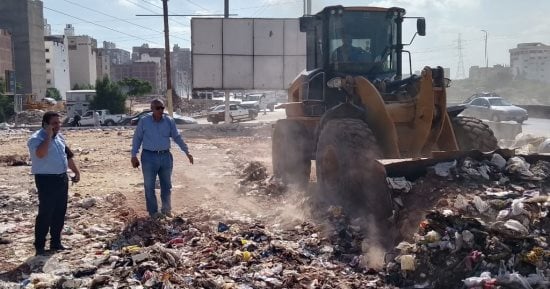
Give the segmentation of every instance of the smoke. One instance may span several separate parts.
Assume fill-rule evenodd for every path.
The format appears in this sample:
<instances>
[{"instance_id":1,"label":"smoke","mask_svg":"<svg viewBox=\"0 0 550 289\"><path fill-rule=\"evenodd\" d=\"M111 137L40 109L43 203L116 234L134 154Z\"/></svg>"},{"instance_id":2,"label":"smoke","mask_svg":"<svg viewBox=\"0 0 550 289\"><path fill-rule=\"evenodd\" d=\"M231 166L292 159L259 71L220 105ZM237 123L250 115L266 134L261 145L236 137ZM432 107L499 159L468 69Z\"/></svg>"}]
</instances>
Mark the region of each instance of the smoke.
<instances>
[{"instance_id":1,"label":"smoke","mask_svg":"<svg viewBox=\"0 0 550 289\"><path fill-rule=\"evenodd\" d=\"M366 238L362 241L363 260L363 264L365 267L372 268L378 270L383 269L385 262L385 256L386 250L383 245L384 233L380 232L378 224L373 216L369 215L367 218L366 227Z\"/></svg>"}]
</instances>

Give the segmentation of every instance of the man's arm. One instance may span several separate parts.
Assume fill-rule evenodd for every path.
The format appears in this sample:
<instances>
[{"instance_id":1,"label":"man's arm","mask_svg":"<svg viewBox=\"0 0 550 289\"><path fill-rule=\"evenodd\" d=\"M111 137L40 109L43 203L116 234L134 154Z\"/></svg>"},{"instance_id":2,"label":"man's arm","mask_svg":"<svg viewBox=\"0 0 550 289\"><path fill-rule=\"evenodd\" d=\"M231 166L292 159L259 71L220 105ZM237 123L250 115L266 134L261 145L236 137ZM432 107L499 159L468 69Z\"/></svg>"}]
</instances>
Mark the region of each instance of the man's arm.
<instances>
[{"instance_id":1,"label":"man's arm","mask_svg":"<svg viewBox=\"0 0 550 289\"><path fill-rule=\"evenodd\" d=\"M43 158L47 155L50 143L52 139L53 134L53 130L49 125L46 129L46 137L43 139L40 134L30 140L28 145L31 152L35 153L38 158Z\"/></svg>"},{"instance_id":2,"label":"man's arm","mask_svg":"<svg viewBox=\"0 0 550 289\"><path fill-rule=\"evenodd\" d=\"M190 163L193 164L194 162L193 156L189 153L189 150L187 145L183 139L183 138L177 129L175 122L172 118L171 120L171 135L174 140L178 145L183 152L185 152L185 153L188 158Z\"/></svg>"},{"instance_id":3,"label":"man's arm","mask_svg":"<svg viewBox=\"0 0 550 289\"><path fill-rule=\"evenodd\" d=\"M132 157L137 157L137 155L142 144L143 138L143 119L140 119L134 132L132 143L132 147L131 154Z\"/></svg>"},{"instance_id":4,"label":"man's arm","mask_svg":"<svg viewBox=\"0 0 550 289\"><path fill-rule=\"evenodd\" d=\"M43 158L47 155L50 142L51 142L51 138L49 137L45 138L47 139L42 140L42 141L36 148L35 153L38 158Z\"/></svg>"},{"instance_id":5,"label":"man's arm","mask_svg":"<svg viewBox=\"0 0 550 289\"><path fill-rule=\"evenodd\" d=\"M75 173L75 175L71 180L75 183L79 181L80 179L80 172L74 160L74 154L67 145L66 147L65 145L65 150L68 160L68 165L69 169Z\"/></svg>"},{"instance_id":6,"label":"man's arm","mask_svg":"<svg viewBox=\"0 0 550 289\"><path fill-rule=\"evenodd\" d=\"M184 152L188 155L190 154L189 151L188 147L183 138L177 129L175 122L172 118L171 121L171 135L173 139L183 152Z\"/></svg>"}]
</instances>

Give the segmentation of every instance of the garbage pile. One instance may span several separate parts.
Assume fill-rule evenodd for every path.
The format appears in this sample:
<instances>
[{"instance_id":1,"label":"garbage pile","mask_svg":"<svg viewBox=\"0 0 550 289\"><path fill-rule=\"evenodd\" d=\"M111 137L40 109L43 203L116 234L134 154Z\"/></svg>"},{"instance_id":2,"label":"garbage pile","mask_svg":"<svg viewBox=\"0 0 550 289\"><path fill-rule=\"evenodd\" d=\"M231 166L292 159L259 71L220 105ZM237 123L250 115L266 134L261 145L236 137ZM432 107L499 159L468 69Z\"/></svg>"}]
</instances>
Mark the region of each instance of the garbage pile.
<instances>
[{"instance_id":1,"label":"garbage pile","mask_svg":"<svg viewBox=\"0 0 550 289\"><path fill-rule=\"evenodd\" d=\"M287 189L280 179L268 175L265 165L257 161L253 161L251 162L246 162L240 166L239 183L237 184L239 193L249 196L281 196Z\"/></svg>"},{"instance_id":2,"label":"garbage pile","mask_svg":"<svg viewBox=\"0 0 550 289\"><path fill-rule=\"evenodd\" d=\"M0 155L0 165L4 164L8 166L23 166L30 165L30 159L28 155L24 155L13 154L9 155Z\"/></svg>"},{"instance_id":3,"label":"garbage pile","mask_svg":"<svg viewBox=\"0 0 550 289\"><path fill-rule=\"evenodd\" d=\"M16 113L15 117L15 121L19 124L39 124L41 123L44 112L43 110L39 110L33 109L31 110L27 110Z\"/></svg>"},{"instance_id":4,"label":"garbage pile","mask_svg":"<svg viewBox=\"0 0 550 289\"><path fill-rule=\"evenodd\" d=\"M409 228L416 228L414 234L403 233L405 240L397 245L396 252L387 255L386 276L387 283L404 288L550 288L550 248L548 244L550 231L550 197L548 193L550 165L547 158L529 156L530 162L520 156L513 156L506 159L497 152L478 160L467 157L462 160L436 164L426 176L411 182L403 178L390 179L390 185L394 190L395 197L404 208L402 232ZM426 209L434 209L426 215Z\"/></svg>"},{"instance_id":5,"label":"garbage pile","mask_svg":"<svg viewBox=\"0 0 550 289\"><path fill-rule=\"evenodd\" d=\"M105 198L80 197L71 201L71 212L64 239L74 250L43 257L35 257L24 260L22 265L6 274L0 274L0 284L4 288L243 288L384 288L381 275L362 266L359 257L352 253L360 243L352 246L354 236L359 236L351 227L328 232L310 223L303 223L291 229L284 230L276 224L267 226L244 215L221 216L218 212L199 209L188 211L185 216L156 220L136 218L129 212L125 212L119 204L123 198L115 194ZM92 214L99 218L94 210L109 208L108 218L119 219L124 216L132 219L122 228L116 220L111 223L94 223ZM33 229L28 216L20 216L26 221L22 228L28 231ZM22 229L11 227L12 236L15 240ZM22 252L2 252L20 257Z\"/></svg>"},{"instance_id":6,"label":"garbage pile","mask_svg":"<svg viewBox=\"0 0 550 289\"><path fill-rule=\"evenodd\" d=\"M182 113L187 114L194 116L199 116L202 114L206 114L207 111L212 107L223 104L223 101L207 99L193 99L189 100L185 99L182 99L178 109L180 109Z\"/></svg>"}]
</instances>

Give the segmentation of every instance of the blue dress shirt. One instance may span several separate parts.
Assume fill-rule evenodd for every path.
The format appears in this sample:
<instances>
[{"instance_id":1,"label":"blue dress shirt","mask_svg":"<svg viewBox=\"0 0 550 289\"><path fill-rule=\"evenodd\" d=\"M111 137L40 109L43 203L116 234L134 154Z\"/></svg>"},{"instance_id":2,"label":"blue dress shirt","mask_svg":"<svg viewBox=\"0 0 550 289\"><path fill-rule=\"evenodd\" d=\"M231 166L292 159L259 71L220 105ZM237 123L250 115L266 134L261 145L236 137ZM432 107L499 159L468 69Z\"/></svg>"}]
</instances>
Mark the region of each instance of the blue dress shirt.
<instances>
[{"instance_id":1,"label":"blue dress shirt","mask_svg":"<svg viewBox=\"0 0 550 289\"><path fill-rule=\"evenodd\" d=\"M150 113L140 119L134 133L131 153L132 157L136 157L139 152L140 146L145 150L155 151L170 150L170 136L184 153L189 154L188 146L184 141L176 126L175 121L167 115L163 115L160 121L156 122L153 118L152 113Z\"/></svg>"},{"instance_id":2,"label":"blue dress shirt","mask_svg":"<svg viewBox=\"0 0 550 289\"><path fill-rule=\"evenodd\" d=\"M43 158L39 158L36 154L36 150L47 137L47 132L43 129L41 129L32 135L28 141L27 146L28 146L32 164L31 169L31 174L59 174L66 173L68 168L68 160L66 150L66 143L64 137L59 133L50 141L47 154Z\"/></svg>"}]
</instances>

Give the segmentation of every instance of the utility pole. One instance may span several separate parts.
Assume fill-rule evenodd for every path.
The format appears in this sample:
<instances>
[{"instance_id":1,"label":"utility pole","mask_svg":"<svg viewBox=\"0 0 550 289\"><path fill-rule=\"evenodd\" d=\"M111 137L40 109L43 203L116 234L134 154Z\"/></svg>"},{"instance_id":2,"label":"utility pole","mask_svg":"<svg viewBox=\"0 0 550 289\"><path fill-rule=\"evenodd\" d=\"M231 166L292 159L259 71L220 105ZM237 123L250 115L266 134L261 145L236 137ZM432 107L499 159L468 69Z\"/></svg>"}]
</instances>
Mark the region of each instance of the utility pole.
<instances>
[{"instance_id":1,"label":"utility pole","mask_svg":"<svg viewBox=\"0 0 550 289\"><path fill-rule=\"evenodd\" d=\"M304 15L311 15L311 0L303 0L304 8Z\"/></svg>"},{"instance_id":2,"label":"utility pole","mask_svg":"<svg viewBox=\"0 0 550 289\"><path fill-rule=\"evenodd\" d=\"M229 105L230 98L230 94L229 90L226 89L224 92L225 100L225 114L224 121L226 124L231 122L229 121L231 121ZM226 20L229 16L229 0L224 0L224 17ZM222 34L222 47L223 45L223 32Z\"/></svg>"},{"instance_id":3,"label":"utility pole","mask_svg":"<svg viewBox=\"0 0 550 289\"><path fill-rule=\"evenodd\" d=\"M168 0L162 0L163 4L164 29L165 44L166 72L166 76L167 86L166 95L168 112L170 116L173 116L173 110L172 87L171 79L170 52L169 36L168 13Z\"/></svg>"},{"instance_id":4,"label":"utility pole","mask_svg":"<svg viewBox=\"0 0 550 289\"><path fill-rule=\"evenodd\" d=\"M463 63L462 45L461 34L459 34L458 37L458 57L457 74L456 78L458 79L462 79L466 77L465 75L464 62Z\"/></svg>"},{"instance_id":5,"label":"utility pole","mask_svg":"<svg viewBox=\"0 0 550 289\"><path fill-rule=\"evenodd\" d=\"M485 41L485 56L486 68L488 68L488 59L487 48L488 32L485 30L480 30L485 33L484 39Z\"/></svg>"},{"instance_id":6,"label":"utility pole","mask_svg":"<svg viewBox=\"0 0 550 289\"><path fill-rule=\"evenodd\" d=\"M193 16L223 16L218 14L182 14L168 15L168 0L162 0L163 4L163 15L149 14L138 14L135 16L163 16L164 20L164 27L165 47L166 69L167 89L166 96L167 102L166 104L170 115L173 116L173 109L172 88L171 75L170 60L171 62L170 55L169 32L168 16L182 16L186 17ZM230 15L228 14L229 8L229 0L224 0L226 5L226 12L224 16L227 18Z\"/></svg>"}]
</instances>

